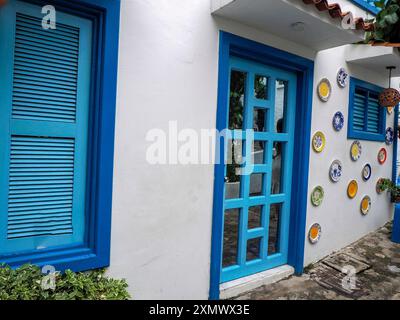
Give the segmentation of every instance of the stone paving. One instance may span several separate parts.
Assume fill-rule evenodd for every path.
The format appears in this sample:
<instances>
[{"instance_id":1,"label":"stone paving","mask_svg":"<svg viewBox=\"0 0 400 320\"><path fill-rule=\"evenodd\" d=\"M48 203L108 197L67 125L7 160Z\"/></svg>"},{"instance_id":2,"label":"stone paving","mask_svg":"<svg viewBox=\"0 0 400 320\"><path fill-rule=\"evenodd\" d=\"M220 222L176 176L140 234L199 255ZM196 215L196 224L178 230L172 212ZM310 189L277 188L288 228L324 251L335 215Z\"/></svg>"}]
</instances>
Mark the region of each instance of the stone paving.
<instances>
[{"instance_id":1,"label":"stone paving","mask_svg":"<svg viewBox=\"0 0 400 320\"><path fill-rule=\"evenodd\" d=\"M353 300L357 299L362 300L400 300L400 244L396 244L390 241L392 225L388 224L375 232L370 234L351 245L343 249L338 253L356 258L358 260L368 264L368 269L360 271L356 276L357 281L356 290L349 290L358 294L353 294L340 290L342 279L348 275L335 270L327 265L325 259L313 265L307 267L305 272L301 277L294 276L271 285L261 287L235 298L239 300ZM320 284L321 277L315 276L322 270L328 269L333 274L336 272L340 281L338 287L331 287Z\"/></svg>"}]
</instances>

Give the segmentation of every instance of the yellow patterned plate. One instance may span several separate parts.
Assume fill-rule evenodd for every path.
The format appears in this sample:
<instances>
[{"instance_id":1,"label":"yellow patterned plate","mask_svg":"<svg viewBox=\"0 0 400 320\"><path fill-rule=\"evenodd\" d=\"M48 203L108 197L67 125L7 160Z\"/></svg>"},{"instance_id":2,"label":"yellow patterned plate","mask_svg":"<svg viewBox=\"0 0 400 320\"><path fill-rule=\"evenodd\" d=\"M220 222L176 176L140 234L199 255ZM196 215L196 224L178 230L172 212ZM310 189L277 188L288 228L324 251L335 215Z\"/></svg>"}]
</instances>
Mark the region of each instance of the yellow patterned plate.
<instances>
[{"instance_id":1,"label":"yellow patterned plate","mask_svg":"<svg viewBox=\"0 0 400 320\"><path fill-rule=\"evenodd\" d=\"M317 89L319 98L324 102L327 102L329 99L331 95L332 89L330 82L326 77L319 82Z\"/></svg>"},{"instance_id":2,"label":"yellow patterned plate","mask_svg":"<svg viewBox=\"0 0 400 320\"><path fill-rule=\"evenodd\" d=\"M365 196L362 200L360 208L363 215L367 215L369 212L371 208L371 198L369 196Z\"/></svg>"},{"instance_id":3,"label":"yellow patterned plate","mask_svg":"<svg viewBox=\"0 0 400 320\"><path fill-rule=\"evenodd\" d=\"M318 153L322 152L324 150L326 143L326 139L324 134L320 131L319 131L315 133L312 139L312 143L314 151Z\"/></svg>"},{"instance_id":4,"label":"yellow patterned plate","mask_svg":"<svg viewBox=\"0 0 400 320\"><path fill-rule=\"evenodd\" d=\"M351 146L350 153L351 157L353 161L357 161L361 156L362 152L362 147L360 142L358 141L354 141Z\"/></svg>"},{"instance_id":5,"label":"yellow patterned plate","mask_svg":"<svg viewBox=\"0 0 400 320\"><path fill-rule=\"evenodd\" d=\"M352 180L349 184L348 187L347 192L350 199L354 199L357 194L358 190L358 184L356 180Z\"/></svg>"}]
</instances>

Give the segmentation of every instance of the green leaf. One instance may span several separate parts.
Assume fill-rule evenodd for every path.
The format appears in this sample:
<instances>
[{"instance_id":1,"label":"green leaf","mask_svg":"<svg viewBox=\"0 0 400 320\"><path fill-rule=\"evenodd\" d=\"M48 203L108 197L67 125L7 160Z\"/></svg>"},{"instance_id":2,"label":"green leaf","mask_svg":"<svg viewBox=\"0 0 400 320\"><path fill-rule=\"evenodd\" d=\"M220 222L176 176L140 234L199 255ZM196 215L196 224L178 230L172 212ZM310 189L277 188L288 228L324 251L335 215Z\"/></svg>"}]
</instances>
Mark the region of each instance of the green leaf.
<instances>
[{"instance_id":1,"label":"green leaf","mask_svg":"<svg viewBox=\"0 0 400 320\"><path fill-rule=\"evenodd\" d=\"M399 21L399 17L395 11L394 13L393 13L389 15L385 16L385 20L387 23L392 25L397 23Z\"/></svg>"}]
</instances>

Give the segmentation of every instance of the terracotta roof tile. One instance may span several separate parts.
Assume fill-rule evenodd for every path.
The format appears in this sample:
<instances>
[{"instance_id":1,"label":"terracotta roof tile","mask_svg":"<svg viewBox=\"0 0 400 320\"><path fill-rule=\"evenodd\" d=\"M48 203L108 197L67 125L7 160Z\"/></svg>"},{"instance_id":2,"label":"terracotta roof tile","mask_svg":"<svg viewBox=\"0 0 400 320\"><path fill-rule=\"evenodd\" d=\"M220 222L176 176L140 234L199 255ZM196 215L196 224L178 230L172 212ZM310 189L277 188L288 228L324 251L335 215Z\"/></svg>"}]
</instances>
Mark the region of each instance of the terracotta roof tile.
<instances>
[{"instance_id":1,"label":"terracotta roof tile","mask_svg":"<svg viewBox=\"0 0 400 320\"><path fill-rule=\"evenodd\" d=\"M342 19L347 16L350 12L343 12L339 4L337 3L329 4L327 0L304 0L302 1L306 4L314 4L319 11L328 11L331 17L334 18L338 18ZM374 25L375 24L366 22L363 18L359 17L355 17L354 20L356 25L356 29L358 30L371 31L374 29Z\"/></svg>"}]
</instances>

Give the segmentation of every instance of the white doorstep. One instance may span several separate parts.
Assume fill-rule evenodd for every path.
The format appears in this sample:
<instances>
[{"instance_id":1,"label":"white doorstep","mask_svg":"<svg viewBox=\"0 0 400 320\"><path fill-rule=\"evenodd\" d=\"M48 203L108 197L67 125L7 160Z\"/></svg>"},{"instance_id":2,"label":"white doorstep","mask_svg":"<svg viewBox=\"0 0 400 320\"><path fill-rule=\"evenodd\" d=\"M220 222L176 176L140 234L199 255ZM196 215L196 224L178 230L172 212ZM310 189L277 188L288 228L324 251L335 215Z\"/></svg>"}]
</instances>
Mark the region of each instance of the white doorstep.
<instances>
[{"instance_id":1,"label":"white doorstep","mask_svg":"<svg viewBox=\"0 0 400 320\"><path fill-rule=\"evenodd\" d=\"M245 277L225 283L220 285L220 299L229 299L262 286L272 284L289 277L294 274L294 268L288 265L285 265L275 268L259 273Z\"/></svg>"}]
</instances>

